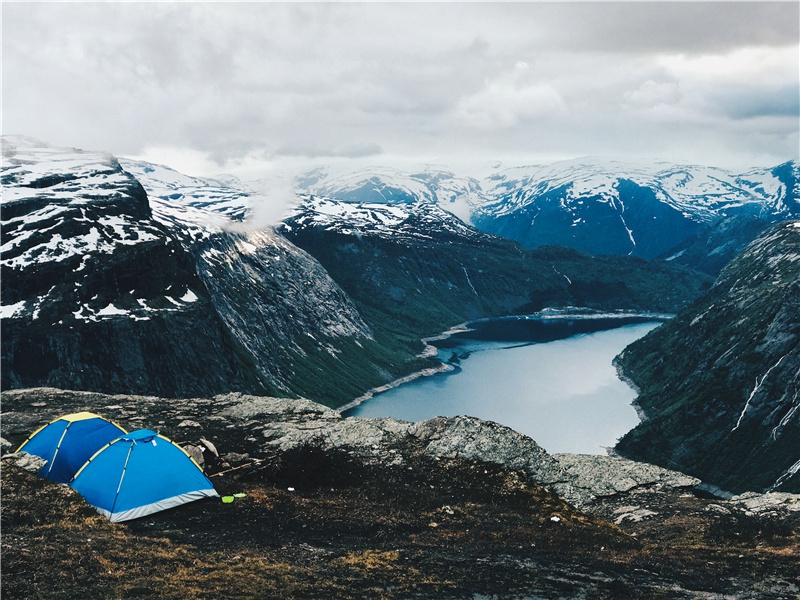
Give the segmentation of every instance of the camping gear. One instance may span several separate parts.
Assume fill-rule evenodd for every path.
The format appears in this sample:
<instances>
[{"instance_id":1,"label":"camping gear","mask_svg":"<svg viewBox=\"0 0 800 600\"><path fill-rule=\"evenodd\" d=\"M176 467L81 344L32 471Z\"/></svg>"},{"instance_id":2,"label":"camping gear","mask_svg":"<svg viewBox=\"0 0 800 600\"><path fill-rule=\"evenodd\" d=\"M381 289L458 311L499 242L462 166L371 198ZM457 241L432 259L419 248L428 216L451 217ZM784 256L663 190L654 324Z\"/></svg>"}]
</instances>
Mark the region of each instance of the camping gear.
<instances>
[{"instance_id":1,"label":"camping gear","mask_svg":"<svg viewBox=\"0 0 800 600\"><path fill-rule=\"evenodd\" d=\"M233 503L237 499L245 498L248 495L245 493L235 493L235 494L223 496L221 498L222 503Z\"/></svg>"},{"instance_id":2,"label":"camping gear","mask_svg":"<svg viewBox=\"0 0 800 600\"><path fill-rule=\"evenodd\" d=\"M207 497L219 496L211 483L194 460L181 448L165 437L151 430L143 429L120 436L96 452L76 474L71 484L96 510L114 522L134 519Z\"/></svg>"},{"instance_id":3,"label":"camping gear","mask_svg":"<svg viewBox=\"0 0 800 600\"><path fill-rule=\"evenodd\" d=\"M48 462L39 470L38 474L54 482L67 483L90 457L110 441L127 432L122 427L91 412L80 412L63 416L38 429L21 446L17 451L44 458Z\"/></svg>"}]
</instances>

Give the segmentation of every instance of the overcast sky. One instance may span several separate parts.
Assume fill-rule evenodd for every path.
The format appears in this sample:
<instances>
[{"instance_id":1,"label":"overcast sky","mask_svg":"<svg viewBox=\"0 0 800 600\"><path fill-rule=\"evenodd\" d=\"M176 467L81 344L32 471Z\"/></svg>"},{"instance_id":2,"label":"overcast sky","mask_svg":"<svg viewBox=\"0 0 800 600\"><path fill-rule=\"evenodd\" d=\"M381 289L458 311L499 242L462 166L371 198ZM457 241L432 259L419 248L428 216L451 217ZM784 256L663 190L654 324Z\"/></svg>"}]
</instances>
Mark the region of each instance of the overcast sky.
<instances>
[{"instance_id":1,"label":"overcast sky","mask_svg":"<svg viewBox=\"0 0 800 600\"><path fill-rule=\"evenodd\" d=\"M3 133L23 133L53 143L146 158L197 175L232 172L251 177L272 169L347 161L388 165L411 161L470 166L498 160L523 165L588 155L622 158L649 157L735 168L773 165L798 156L800 109L800 3L669 2L665 3L130 3L2 4Z\"/></svg>"}]
</instances>

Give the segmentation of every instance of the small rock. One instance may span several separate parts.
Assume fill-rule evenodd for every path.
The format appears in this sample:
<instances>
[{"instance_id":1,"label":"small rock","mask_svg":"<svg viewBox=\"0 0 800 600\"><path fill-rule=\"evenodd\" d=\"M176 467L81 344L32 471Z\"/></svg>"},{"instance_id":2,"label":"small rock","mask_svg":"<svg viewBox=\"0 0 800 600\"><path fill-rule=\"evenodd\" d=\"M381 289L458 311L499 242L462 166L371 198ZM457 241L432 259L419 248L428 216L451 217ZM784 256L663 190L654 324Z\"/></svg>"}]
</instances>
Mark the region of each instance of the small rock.
<instances>
[{"instance_id":1,"label":"small rock","mask_svg":"<svg viewBox=\"0 0 800 600\"><path fill-rule=\"evenodd\" d=\"M653 516L658 514L657 512L642 508L639 508L633 511L624 513L617 517L614 522L616 525L620 525L623 521L628 520L634 522L638 522L642 521L645 517Z\"/></svg>"},{"instance_id":2,"label":"small rock","mask_svg":"<svg viewBox=\"0 0 800 600\"><path fill-rule=\"evenodd\" d=\"M229 452L223 456L224 460L233 465L238 465L250 460L250 456L247 452L242 454L234 452Z\"/></svg>"},{"instance_id":3,"label":"small rock","mask_svg":"<svg viewBox=\"0 0 800 600\"><path fill-rule=\"evenodd\" d=\"M199 446L191 444L187 444L182 447L191 457L198 465L203 466L205 461L204 460L202 450Z\"/></svg>"},{"instance_id":4,"label":"small rock","mask_svg":"<svg viewBox=\"0 0 800 600\"><path fill-rule=\"evenodd\" d=\"M640 508L640 506L638 505L625 505L627 506L622 506L613 511L613 514L618 514L631 512L636 510Z\"/></svg>"},{"instance_id":5,"label":"small rock","mask_svg":"<svg viewBox=\"0 0 800 600\"><path fill-rule=\"evenodd\" d=\"M726 515L732 514L730 510L718 504L710 504L706 507L706 511L711 511Z\"/></svg>"},{"instance_id":6,"label":"small rock","mask_svg":"<svg viewBox=\"0 0 800 600\"><path fill-rule=\"evenodd\" d=\"M176 426L180 428L193 427L201 427L201 426L198 422L191 420L186 420L182 421Z\"/></svg>"},{"instance_id":7,"label":"small rock","mask_svg":"<svg viewBox=\"0 0 800 600\"><path fill-rule=\"evenodd\" d=\"M40 469L46 465L47 461L40 457L29 454L25 452L17 452L19 453L6 454L1 460L8 460L18 467L27 471L34 473L38 473Z\"/></svg>"},{"instance_id":8,"label":"small rock","mask_svg":"<svg viewBox=\"0 0 800 600\"><path fill-rule=\"evenodd\" d=\"M46 407L48 403L44 402L34 402L30 404L31 407L35 407L37 408L42 407Z\"/></svg>"}]
</instances>

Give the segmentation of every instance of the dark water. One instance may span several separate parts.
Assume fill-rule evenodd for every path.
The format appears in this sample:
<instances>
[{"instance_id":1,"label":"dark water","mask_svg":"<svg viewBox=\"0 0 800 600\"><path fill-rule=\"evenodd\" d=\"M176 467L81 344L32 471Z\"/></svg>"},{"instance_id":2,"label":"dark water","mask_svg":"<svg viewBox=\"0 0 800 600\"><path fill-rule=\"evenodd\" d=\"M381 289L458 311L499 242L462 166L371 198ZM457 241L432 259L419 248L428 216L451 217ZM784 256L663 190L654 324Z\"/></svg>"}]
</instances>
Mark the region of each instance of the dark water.
<instances>
[{"instance_id":1,"label":"dark water","mask_svg":"<svg viewBox=\"0 0 800 600\"><path fill-rule=\"evenodd\" d=\"M380 394L348 412L348 416L377 417L388 416L413 422L439 416L470 415L504 424L531 437L550 452L590 453L601 454L638 423L638 417L631 404L635 397L634 391L618 377L610 361L629 344L661 324L651 321L631 324L616 319L603 323L603 318L569 321L495 320L477 324L477 331L460 333L436 344L442 361L457 360L457 371L420 379Z\"/></svg>"}]
</instances>

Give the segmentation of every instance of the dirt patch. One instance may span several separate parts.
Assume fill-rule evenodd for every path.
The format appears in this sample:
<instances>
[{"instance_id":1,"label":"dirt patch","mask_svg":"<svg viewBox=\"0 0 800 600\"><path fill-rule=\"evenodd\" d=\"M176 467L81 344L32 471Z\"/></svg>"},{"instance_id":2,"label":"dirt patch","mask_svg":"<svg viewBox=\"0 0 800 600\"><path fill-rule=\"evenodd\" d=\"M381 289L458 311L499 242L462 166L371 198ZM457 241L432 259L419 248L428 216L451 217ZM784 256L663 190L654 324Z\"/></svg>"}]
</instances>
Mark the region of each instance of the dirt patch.
<instances>
[{"instance_id":1,"label":"dirt patch","mask_svg":"<svg viewBox=\"0 0 800 600\"><path fill-rule=\"evenodd\" d=\"M9 466L3 469L3 571L3 598L221 598L376 598L508 596L619 598L689 598L701 593L726 593L738 597L791 598L797 575L798 530L776 528L769 536L734 539L714 512L676 505L675 516L658 525L659 521L624 522L619 526L576 510L549 491L531 484L518 472L462 460L441 460L419 457L399 467L381 469L359 463L344 452L328 454L313 445L268 462L257 471L230 473L213 479L220 494L245 493L228 505L216 500L201 501L124 524L109 524L70 490Z\"/></svg>"}]
</instances>

